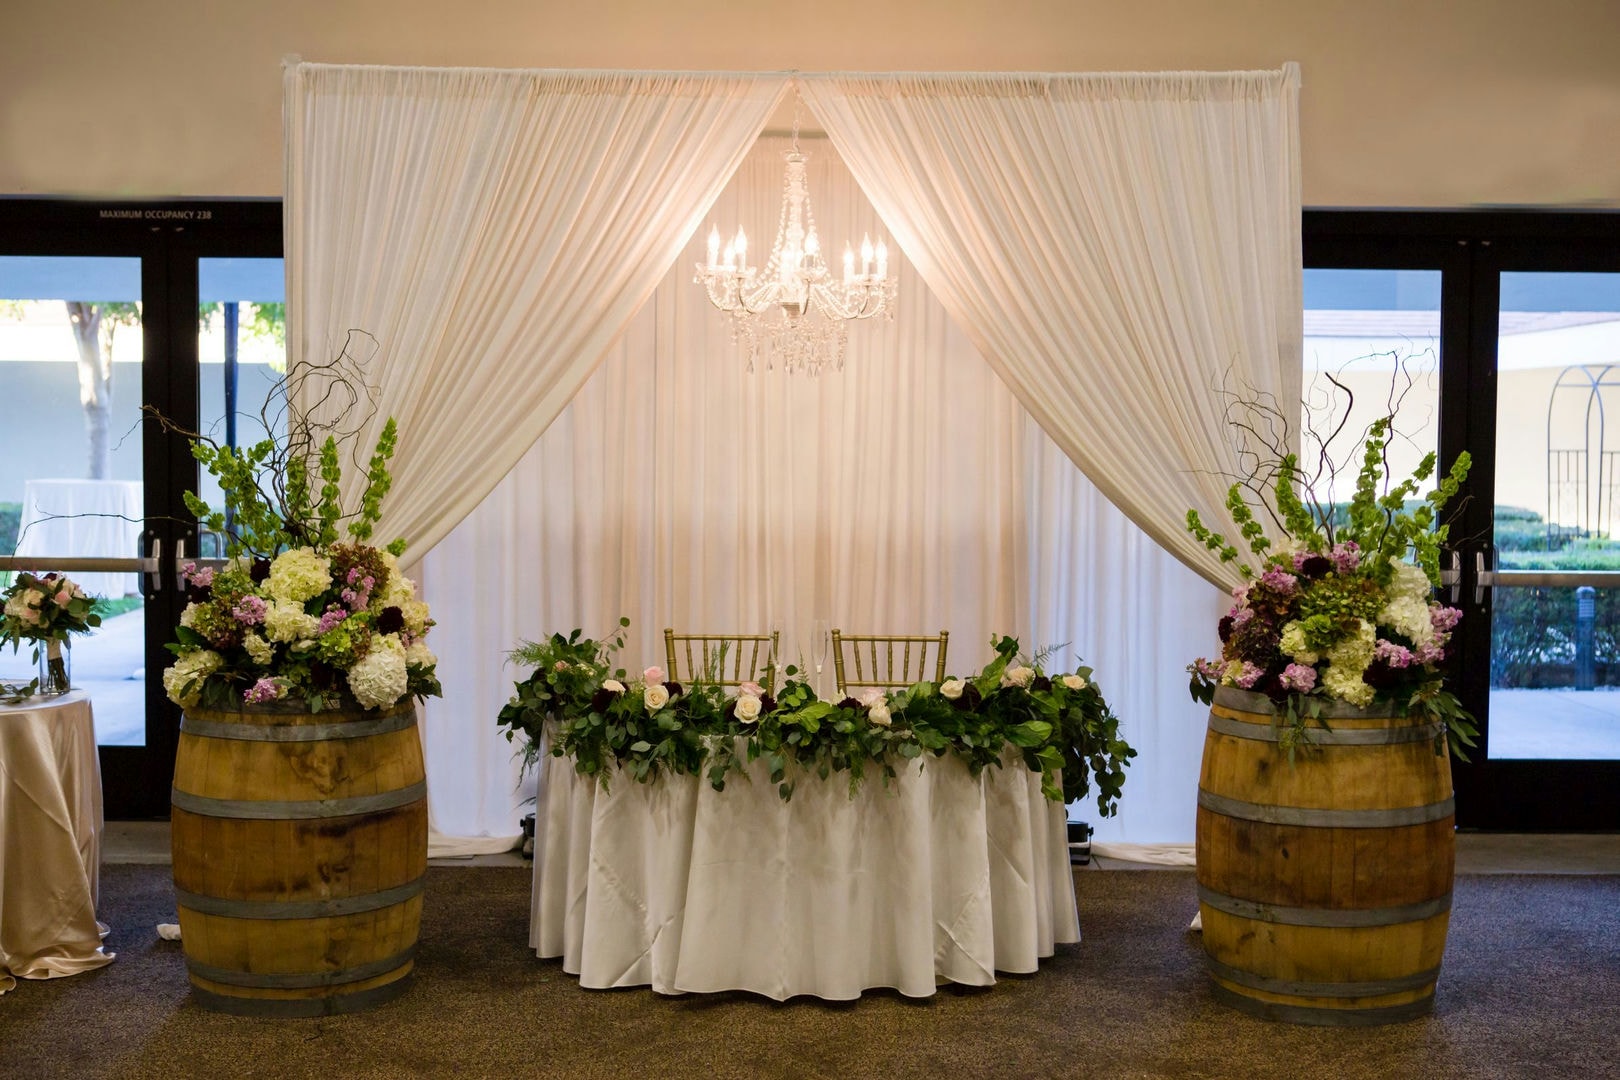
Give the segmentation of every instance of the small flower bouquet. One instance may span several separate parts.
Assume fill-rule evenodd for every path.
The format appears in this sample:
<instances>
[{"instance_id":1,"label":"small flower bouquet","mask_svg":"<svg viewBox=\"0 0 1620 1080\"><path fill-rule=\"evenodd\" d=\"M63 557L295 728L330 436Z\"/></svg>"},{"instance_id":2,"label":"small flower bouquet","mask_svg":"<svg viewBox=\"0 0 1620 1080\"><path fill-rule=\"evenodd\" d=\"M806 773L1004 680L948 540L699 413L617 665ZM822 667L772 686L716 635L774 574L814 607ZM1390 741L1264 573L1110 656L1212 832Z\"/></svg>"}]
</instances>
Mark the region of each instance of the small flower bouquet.
<instances>
[{"instance_id":1,"label":"small flower bouquet","mask_svg":"<svg viewBox=\"0 0 1620 1080\"><path fill-rule=\"evenodd\" d=\"M782 799L791 799L795 782L788 767L826 779L834 772L847 772L852 793L873 768L888 782L903 762L928 756L957 755L976 776L987 766L1002 767L1004 752L1015 748L1029 769L1040 774L1047 798L1076 801L1097 784L1099 810L1106 816L1115 812L1127 762L1136 753L1119 737L1118 722L1085 668L1053 678L1041 673L1041 658L1021 663L1016 639L1002 638L994 661L976 676L918 683L890 694L874 687L835 702L820 700L792 666L785 668L786 682L773 697L756 683L743 683L732 693L708 681L682 686L655 666L632 678L612 662L629 621L621 620L620 631L602 643L575 632L522 646L511 658L535 670L519 684L497 720L510 742L521 738L525 767L534 764L547 737L552 755L572 757L576 772L606 781L613 764L636 780L650 781L663 772L705 774L715 789L723 789L730 774L743 772L743 762L764 758Z\"/></svg>"},{"instance_id":2,"label":"small flower bouquet","mask_svg":"<svg viewBox=\"0 0 1620 1080\"><path fill-rule=\"evenodd\" d=\"M346 514L338 499L341 470L338 438L330 435L316 448L312 424L295 415L286 440L268 439L240 451L193 436L193 455L220 483L226 505L216 510L188 491L187 505L209 528L226 533L228 562L219 569L188 564L182 569L189 600L169 649L178 658L162 676L167 697L183 707L233 708L290 700L313 712L357 706L370 710L440 693L435 658L424 640L434 622L398 563L403 538L379 549L369 542L392 478L388 469L397 438L394 420L387 420L370 461L360 510Z\"/></svg>"},{"instance_id":3,"label":"small flower bouquet","mask_svg":"<svg viewBox=\"0 0 1620 1080\"><path fill-rule=\"evenodd\" d=\"M1435 454L1427 454L1410 478L1390 488L1385 452L1392 416L1371 423L1352 499L1345 510L1302 500L1295 490L1306 478L1291 453L1264 464L1275 473L1271 491L1244 481L1230 487L1227 503L1260 567L1238 566L1246 583L1234 589L1234 605L1218 624L1222 650L1218 662L1200 658L1189 668L1193 698L1210 705L1216 686L1236 687L1268 696L1286 723L1281 742L1288 749L1308 741L1307 721L1322 723L1322 703L1336 700L1362 709L1380 703L1403 716L1420 711L1445 722L1453 752L1462 757L1478 732L1456 698L1444 689L1443 663L1461 612L1433 600L1432 591L1439 586L1439 551L1449 529L1437 517L1466 477L1471 459L1461 453L1447 476L1414 508L1407 503L1435 470ZM1226 562L1238 558L1238 550L1188 511L1187 528ZM1282 539L1273 546L1244 496L1247 490L1280 527Z\"/></svg>"},{"instance_id":4,"label":"small flower bouquet","mask_svg":"<svg viewBox=\"0 0 1620 1080\"><path fill-rule=\"evenodd\" d=\"M21 571L10 587L0 594L4 609L0 617L0 645L9 642L15 653L23 641L32 642L34 663L41 664L41 675L34 688L43 693L65 693L70 688L68 672L61 650L71 635L87 633L101 624L101 617L95 610L97 601L85 593L80 586L63 576L50 572L41 577Z\"/></svg>"}]
</instances>

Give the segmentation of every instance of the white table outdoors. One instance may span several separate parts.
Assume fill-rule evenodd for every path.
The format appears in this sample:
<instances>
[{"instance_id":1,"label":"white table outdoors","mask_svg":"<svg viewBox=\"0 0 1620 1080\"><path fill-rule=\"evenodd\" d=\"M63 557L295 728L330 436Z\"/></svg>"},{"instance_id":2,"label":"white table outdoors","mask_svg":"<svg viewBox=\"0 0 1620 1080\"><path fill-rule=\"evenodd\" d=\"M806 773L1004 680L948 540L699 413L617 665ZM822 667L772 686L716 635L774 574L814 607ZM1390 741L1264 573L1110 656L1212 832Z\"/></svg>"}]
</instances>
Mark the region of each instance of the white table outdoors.
<instances>
[{"instance_id":1,"label":"white table outdoors","mask_svg":"<svg viewBox=\"0 0 1620 1080\"><path fill-rule=\"evenodd\" d=\"M75 974L111 963L115 955L102 951L101 940L107 929L96 921L103 819L101 782L91 704L86 692L77 691L55 698L34 698L22 705L0 705L0 994L14 988L16 978L41 979Z\"/></svg>"},{"instance_id":2,"label":"white table outdoors","mask_svg":"<svg viewBox=\"0 0 1620 1080\"><path fill-rule=\"evenodd\" d=\"M1057 944L1080 941L1063 806L1042 797L1037 775L1012 756L974 779L962 763L948 756L908 764L888 789L871 774L851 799L847 774L800 776L790 802L781 801L761 759L717 793L702 776L666 776L649 785L617 773L606 790L574 773L572 759L545 757L537 825L530 943L540 957L558 957L587 989L645 985L662 994L746 990L780 1001L800 994L843 1001L880 986L914 997L930 996L942 982L991 985L997 972L1032 973Z\"/></svg>"},{"instance_id":3,"label":"white table outdoors","mask_svg":"<svg viewBox=\"0 0 1620 1080\"><path fill-rule=\"evenodd\" d=\"M58 557L109 557L132 558L139 557L139 538L144 526L143 485L137 481L62 479L38 479L26 481L16 552L17 556ZM138 574L76 573L70 576L89 594L115 599L140 590Z\"/></svg>"}]
</instances>

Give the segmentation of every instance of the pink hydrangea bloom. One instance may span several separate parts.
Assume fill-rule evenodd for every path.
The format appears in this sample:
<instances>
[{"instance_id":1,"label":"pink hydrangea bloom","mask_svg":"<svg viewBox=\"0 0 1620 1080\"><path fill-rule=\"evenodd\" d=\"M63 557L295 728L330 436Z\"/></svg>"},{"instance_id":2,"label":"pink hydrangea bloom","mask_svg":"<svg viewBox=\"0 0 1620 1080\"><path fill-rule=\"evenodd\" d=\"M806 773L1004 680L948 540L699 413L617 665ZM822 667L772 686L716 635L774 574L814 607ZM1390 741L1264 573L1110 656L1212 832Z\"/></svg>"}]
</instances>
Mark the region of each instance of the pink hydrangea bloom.
<instances>
[{"instance_id":1,"label":"pink hydrangea bloom","mask_svg":"<svg viewBox=\"0 0 1620 1080\"><path fill-rule=\"evenodd\" d=\"M1316 686L1317 674L1314 667L1300 664L1289 664L1278 679L1285 690L1305 693L1310 691Z\"/></svg>"},{"instance_id":2,"label":"pink hydrangea bloom","mask_svg":"<svg viewBox=\"0 0 1620 1080\"><path fill-rule=\"evenodd\" d=\"M245 625L251 626L262 625L267 609L266 602L259 596L248 594L238 598L232 609L232 617L237 621Z\"/></svg>"},{"instance_id":3,"label":"pink hydrangea bloom","mask_svg":"<svg viewBox=\"0 0 1620 1080\"><path fill-rule=\"evenodd\" d=\"M1254 617L1255 613L1252 608L1242 608L1235 612L1232 617L1234 626L1241 626Z\"/></svg>"},{"instance_id":4,"label":"pink hydrangea bloom","mask_svg":"<svg viewBox=\"0 0 1620 1080\"><path fill-rule=\"evenodd\" d=\"M348 615L347 611L337 605L333 605L321 616L318 627L318 633L323 634L343 622Z\"/></svg>"},{"instance_id":5,"label":"pink hydrangea bloom","mask_svg":"<svg viewBox=\"0 0 1620 1080\"><path fill-rule=\"evenodd\" d=\"M1413 654L1416 663L1423 664L1437 663L1443 660L1445 652L1443 643L1436 641L1419 645Z\"/></svg>"},{"instance_id":6,"label":"pink hydrangea bloom","mask_svg":"<svg viewBox=\"0 0 1620 1080\"><path fill-rule=\"evenodd\" d=\"M1278 567L1272 567L1263 574L1259 580L1265 586L1277 592L1288 594L1293 592L1297 586L1297 577Z\"/></svg>"},{"instance_id":7,"label":"pink hydrangea bloom","mask_svg":"<svg viewBox=\"0 0 1620 1080\"><path fill-rule=\"evenodd\" d=\"M244 702L249 703L259 703L276 700L281 696L281 686L278 680L272 677L266 677L258 680L254 685L244 692Z\"/></svg>"},{"instance_id":8,"label":"pink hydrangea bloom","mask_svg":"<svg viewBox=\"0 0 1620 1080\"><path fill-rule=\"evenodd\" d=\"M1329 556L1333 562L1336 571L1341 574L1347 574L1358 568L1360 559L1358 543L1352 541L1346 541L1335 545Z\"/></svg>"},{"instance_id":9,"label":"pink hydrangea bloom","mask_svg":"<svg viewBox=\"0 0 1620 1080\"><path fill-rule=\"evenodd\" d=\"M1448 632L1455 628L1462 616L1462 612L1457 608L1442 606L1437 606L1430 609L1431 624L1436 632Z\"/></svg>"},{"instance_id":10,"label":"pink hydrangea bloom","mask_svg":"<svg viewBox=\"0 0 1620 1080\"><path fill-rule=\"evenodd\" d=\"M1376 643L1374 649L1374 658L1385 661L1391 668L1401 669L1409 667L1419 661L1412 651L1404 646L1380 638Z\"/></svg>"},{"instance_id":11,"label":"pink hydrangea bloom","mask_svg":"<svg viewBox=\"0 0 1620 1080\"><path fill-rule=\"evenodd\" d=\"M1235 681L1237 686L1244 689L1251 689L1264 673L1263 669L1249 661L1244 661L1242 670Z\"/></svg>"}]
</instances>

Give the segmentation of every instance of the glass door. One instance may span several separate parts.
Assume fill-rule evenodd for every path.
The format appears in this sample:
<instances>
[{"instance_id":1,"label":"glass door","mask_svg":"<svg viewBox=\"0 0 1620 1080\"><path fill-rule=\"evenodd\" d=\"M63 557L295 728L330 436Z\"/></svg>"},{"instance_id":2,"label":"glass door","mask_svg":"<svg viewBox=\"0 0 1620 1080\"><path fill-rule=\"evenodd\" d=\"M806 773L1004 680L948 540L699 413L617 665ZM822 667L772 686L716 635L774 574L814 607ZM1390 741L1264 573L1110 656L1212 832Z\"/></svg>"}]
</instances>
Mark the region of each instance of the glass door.
<instances>
[{"instance_id":1,"label":"glass door","mask_svg":"<svg viewBox=\"0 0 1620 1080\"><path fill-rule=\"evenodd\" d=\"M198 471L185 439L151 420L153 409L180 427L225 440L237 432L225 418L243 384L279 365L281 320L280 206L276 203L107 204L0 198L0 399L7 403L5 454L0 456L0 585L22 571L66 573L103 601L101 627L73 642L73 684L91 695L101 756L105 811L109 818L166 816L179 718L158 678L171 656L165 650L184 604L175 574L175 553L197 550L197 526L185 508L181 492L198 489ZM26 681L29 656L0 651L0 678Z\"/></svg>"},{"instance_id":2,"label":"glass door","mask_svg":"<svg viewBox=\"0 0 1620 1080\"><path fill-rule=\"evenodd\" d=\"M1312 211L1305 215L1306 391L1328 371L1380 412L1392 384L1403 397L1399 426L1408 444L1395 450L1408 460L1437 447L1443 470L1465 449L1474 462L1463 496L1451 505L1446 600L1464 611L1449 660L1454 689L1479 722L1481 737L1468 764L1454 764L1458 826L1502 830L1611 830L1620 828L1620 215L1571 213ZM1397 357L1407 357L1412 379L1391 384Z\"/></svg>"},{"instance_id":3,"label":"glass door","mask_svg":"<svg viewBox=\"0 0 1620 1080\"><path fill-rule=\"evenodd\" d=\"M1465 644L1467 702L1487 718L1478 758L1458 779L1484 828L1609 829L1620 827L1620 504L1620 243L1593 236L1556 244L1509 236L1477 248L1474 264L1474 355L1469 389L1472 442L1487 451L1473 487L1460 549L1465 560L1462 604L1475 628Z\"/></svg>"}]
</instances>

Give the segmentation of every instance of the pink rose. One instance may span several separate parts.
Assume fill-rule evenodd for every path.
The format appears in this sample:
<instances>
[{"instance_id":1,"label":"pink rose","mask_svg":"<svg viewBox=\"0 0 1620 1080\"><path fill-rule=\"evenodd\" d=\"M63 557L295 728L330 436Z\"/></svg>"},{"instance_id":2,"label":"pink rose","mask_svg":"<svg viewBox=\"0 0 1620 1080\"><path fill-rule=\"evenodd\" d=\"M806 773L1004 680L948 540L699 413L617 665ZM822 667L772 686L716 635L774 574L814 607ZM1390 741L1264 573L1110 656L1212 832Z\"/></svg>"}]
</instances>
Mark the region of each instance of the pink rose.
<instances>
[{"instance_id":1,"label":"pink rose","mask_svg":"<svg viewBox=\"0 0 1620 1080\"><path fill-rule=\"evenodd\" d=\"M765 695L762 687L759 683L750 680L741 683L739 687L741 693L761 698Z\"/></svg>"},{"instance_id":2,"label":"pink rose","mask_svg":"<svg viewBox=\"0 0 1620 1080\"><path fill-rule=\"evenodd\" d=\"M665 681L665 677L663 669L655 665L647 668L644 672L644 681L648 684L660 684Z\"/></svg>"},{"instance_id":3,"label":"pink rose","mask_svg":"<svg viewBox=\"0 0 1620 1080\"><path fill-rule=\"evenodd\" d=\"M55 602L58 606L66 607L70 602L72 597L69 591L65 589L57 592L54 598Z\"/></svg>"}]
</instances>

